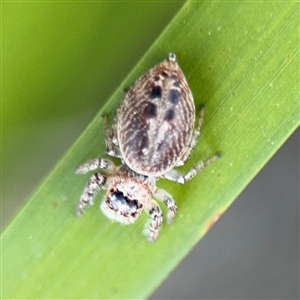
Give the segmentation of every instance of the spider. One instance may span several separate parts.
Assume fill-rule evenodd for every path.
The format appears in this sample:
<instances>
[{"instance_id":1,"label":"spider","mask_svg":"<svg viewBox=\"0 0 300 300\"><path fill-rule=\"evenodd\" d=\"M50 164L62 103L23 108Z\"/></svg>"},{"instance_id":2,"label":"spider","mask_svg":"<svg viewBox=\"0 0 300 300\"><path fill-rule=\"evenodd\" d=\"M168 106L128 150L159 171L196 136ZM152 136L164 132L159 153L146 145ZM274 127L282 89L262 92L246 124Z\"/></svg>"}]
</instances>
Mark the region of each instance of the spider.
<instances>
[{"instance_id":1,"label":"spider","mask_svg":"<svg viewBox=\"0 0 300 300\"><path fill-rule=\"evenodd\" d=\"M89 180L80 198L76 215L81 216L87 204L92 204L98 191L102 189L107 190L100 207L102 211L108 218L123 224L133 224L144 209L151 217L145 227L144 233L149 241L156 241L163 222L163 213L154 198L164 203L168 210L166 222L170 224L173 220L177 211L177 206L172 196L164 190L156 187L156 180L163 178L183 184L191 179L199 172L214 161L218 159L221 155L215 155L204 161L200 161L184 175L174 169L185 164L197 142L203 121L205 107L201 107L198 123L195 129L195 109L193 97L185 77L177 63L175 54L170 53L166 60L152 68L134 83L119 106L112 128L108 127L106 117L104 117L106 151L109 156L120 158L123 164L116 166L111 160L103 158L97 158L81 165L76 169L76 173L82 174L99 169L104 169L104 173L97 172Z\"/></svg>"}]
</instances>

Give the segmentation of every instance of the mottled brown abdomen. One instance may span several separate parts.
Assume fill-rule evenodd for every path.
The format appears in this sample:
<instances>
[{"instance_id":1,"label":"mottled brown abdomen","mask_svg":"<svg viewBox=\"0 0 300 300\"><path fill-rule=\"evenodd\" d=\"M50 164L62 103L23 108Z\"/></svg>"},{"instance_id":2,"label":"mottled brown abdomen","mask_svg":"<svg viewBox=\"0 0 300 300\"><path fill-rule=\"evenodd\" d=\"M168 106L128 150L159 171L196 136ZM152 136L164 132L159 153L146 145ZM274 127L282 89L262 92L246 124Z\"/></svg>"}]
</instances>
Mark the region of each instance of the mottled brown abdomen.
<instances>
[{"instance_id":1,"label":"mottled brown abdomen","mask_svg":"<svg viewBox=\"0 0 300 300\"><path fill-rule=\"evenodd\" d=\"M117 112L117 133L120 150L125 163L134 171L143 175L157 177L161 176L173 168L184 154L191 141L193 133L195 118L195 109L193 97L186 80L173 54L170 54L168 58L162 63L156 66L151 69L139 79L135 83L127 93Z\"/></svg>"}]
</instances>

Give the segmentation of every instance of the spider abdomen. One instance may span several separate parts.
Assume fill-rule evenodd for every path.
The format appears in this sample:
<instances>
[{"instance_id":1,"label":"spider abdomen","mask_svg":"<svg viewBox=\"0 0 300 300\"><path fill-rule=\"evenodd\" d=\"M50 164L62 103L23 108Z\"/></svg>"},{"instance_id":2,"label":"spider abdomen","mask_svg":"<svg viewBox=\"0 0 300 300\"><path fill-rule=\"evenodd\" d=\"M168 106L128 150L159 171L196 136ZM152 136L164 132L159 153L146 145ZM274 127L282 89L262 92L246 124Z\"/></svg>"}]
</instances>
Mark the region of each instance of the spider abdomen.
<instances>
[{"instance_id":1,"label":"spider abdomen","mask_svg":"<svg viewBox=\"0 0 300 300\"><path fill-rule=\"evenodd\" d=\"M166 173L173 168L183 155L188 147L192 139L195 120L195 109L193 97L184 75L176 61L174 54L170 54L166 60L152 68L139 79L135 83L127 93L117 112L117 133L120 150L125 163L133 170L138 173L148 176L158 177Z\"/></svg>"}]
</instances>

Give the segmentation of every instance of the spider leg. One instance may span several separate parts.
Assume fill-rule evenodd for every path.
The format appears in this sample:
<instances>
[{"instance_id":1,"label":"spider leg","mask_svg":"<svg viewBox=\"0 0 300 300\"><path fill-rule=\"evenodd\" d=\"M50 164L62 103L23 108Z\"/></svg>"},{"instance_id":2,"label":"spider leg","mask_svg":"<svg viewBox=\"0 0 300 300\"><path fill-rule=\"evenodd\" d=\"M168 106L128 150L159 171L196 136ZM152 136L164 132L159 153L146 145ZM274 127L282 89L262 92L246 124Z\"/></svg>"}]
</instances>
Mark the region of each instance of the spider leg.
<instances>
[{"instance_id":1,"label":"spider leg","mask_svg":"<svg viewBox=\"0 0 300 300\"><path fill-rule=\"evenodd\" d=\"M83 213L84 209L88 204L92 205L95 197L97 193L105 183L106 181L106 176L103 175L99 173L95 173L90 179L87 184L80 198L79 203L77 209L77 216L80 217Z\"/></svg>"},{"instance_id":2,"label":"spider leg","mask_svg":"<svg viewBox=\"0 0 300 300\"><path fill-rule=\"evenodd\" d=\"M78 167L76 168L75 173L78 174L84 174L90 171L93 171L97 169L101 169L108 170L106 171L110 174L114 174L116 171L116 167L114 163L108 159L98 158L96 159L94 159L82 164Z\"/></svg>"},{"instance_id":3,"label":"spider leg","mask_svg":"<svg viewBox=\"0 0 300 300\"><path fill-rule=\"evenodd\" d=\"M182 174L176 170L172 170L166 173L163 177L164 178L173 181L183 184L188 181L190 180L198 173L213 162L220 158L220 155L215 155L210 158L204 161L200 161L186 173L184 174Z\"/></svg>"},{"instance_id":4,"label":"spider leg","mask_svg":"<svg viewBox=\"0 0 300 300\"><path fill-rule=\"evenodd\" d=\"M167 223L170 224L171 224L177 212L177 206L172 196L164 190L162 189L157 189L153 196L160 200L161 201L166 205L168 209L167 218Z\"/></svg>"},{"instance_id":5,"label":"spider leg","mask_svg":"<svg viewBox=\"0 0 300 300\"><path fill-rule=\"evenodd\" d=\"M149 222L148 221L143 232L146 237L147 237L148 241L152 242L156 240L158 236L160 228L161 228L163 220L163 214L160 208L154 199L150 199L145 209L149 214L151 218Z\"/></svg>"}]
</instances>

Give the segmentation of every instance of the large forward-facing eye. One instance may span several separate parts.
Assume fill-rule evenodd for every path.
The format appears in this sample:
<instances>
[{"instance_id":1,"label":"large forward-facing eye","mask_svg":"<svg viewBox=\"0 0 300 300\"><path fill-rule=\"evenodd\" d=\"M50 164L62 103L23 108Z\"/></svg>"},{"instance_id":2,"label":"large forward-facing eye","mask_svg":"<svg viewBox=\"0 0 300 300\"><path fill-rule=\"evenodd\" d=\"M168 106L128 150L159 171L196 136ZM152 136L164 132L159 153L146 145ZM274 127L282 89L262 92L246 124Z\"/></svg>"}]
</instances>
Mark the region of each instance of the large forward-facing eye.
<instances>
[{"instance_id":1,"label":"large forward-facing eye","mask_svg":"<svg viewBox=\"0 0 300 300\"><path fill-rule=\"evenodd\" d=\"M118 191L110 190L110 195L107 200L107 203L112 210L120 212L122 215L126 216L128 215L135 216L139 211L142 207L142 203L141 205L136 199L132 200L125 196L124 196L122 192Z\"/></svg>"}]
</instances>

